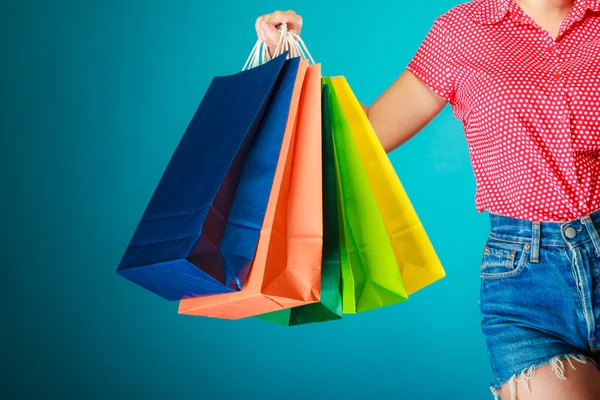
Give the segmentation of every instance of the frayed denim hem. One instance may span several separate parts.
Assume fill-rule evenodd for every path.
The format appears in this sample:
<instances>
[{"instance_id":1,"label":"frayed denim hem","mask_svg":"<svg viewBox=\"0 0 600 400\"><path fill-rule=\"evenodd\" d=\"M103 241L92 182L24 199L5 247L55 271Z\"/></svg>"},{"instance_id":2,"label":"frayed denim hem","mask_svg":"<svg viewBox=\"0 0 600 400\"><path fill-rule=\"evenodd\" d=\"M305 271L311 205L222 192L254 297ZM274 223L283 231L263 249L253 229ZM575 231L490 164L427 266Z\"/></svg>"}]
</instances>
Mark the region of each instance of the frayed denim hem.
<instances>
[{"instance_id":1,"label":"frayed denim hem","mask_svg":"<svg viewBox=\"0 0 600 400\"><path fill-rule=\"evenodd\" d=\"M565 355L559 355L554 357L547 362L534 365L524 369L518 376L515 374L508 379L509 387L510 399L503 399L506 400L517 400L516 393L516 382L525 382L528 392L531 393L529 382L535 374L536 369L545 365L550 364L552 365L552 369L560 379L566 380L564 363L559 358L563 358L567 360L573 369L576 369L572 362L574 360L583 364L587 364L587 359L597 366L595 359L579 354L567 354ZM506 382L506 381L499 384L490 384L490 390L494 396L494 400L500 400L500 389Z\"/></svg>"}]
</instances>

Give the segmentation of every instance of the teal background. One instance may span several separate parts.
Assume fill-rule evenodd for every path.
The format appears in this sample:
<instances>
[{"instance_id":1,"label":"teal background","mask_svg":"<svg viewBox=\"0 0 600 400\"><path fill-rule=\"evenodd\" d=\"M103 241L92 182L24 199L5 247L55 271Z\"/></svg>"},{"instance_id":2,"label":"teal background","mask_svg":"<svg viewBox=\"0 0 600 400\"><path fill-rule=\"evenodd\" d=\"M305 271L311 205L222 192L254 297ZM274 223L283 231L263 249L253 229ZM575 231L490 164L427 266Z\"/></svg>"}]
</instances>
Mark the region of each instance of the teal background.
<instances>
[{"instance_id":1,"label":"teal background","mask_svg":"<svg viewBox=\"0 0 600 400\"><path fill-rule=\"evenodd\" d=\"M461 123L455 119L449 106L424 130L390 156L447 272L447 277L412 296L408 302L330 323L286 329L253 319L233 322L177 315L177 303L169 303L117 276L116 266L170 157L213 76L235 73L241 68L255 41L254 22L257 15L277 9L294 9L305 18L304 39L326 75L345 75L359 99L369 105L401 73L436 18L458 2L418 2L286 1L71 1L4 1L0 6L1 73L0 142L3 191L2 224L2 381L0 398L120 399L302 399L309 398L488 399L491 376L484 339L480 331L478 304L480 254L489 226L487 214L475 212L475 184Z\"/></svg>"}]
</instances>

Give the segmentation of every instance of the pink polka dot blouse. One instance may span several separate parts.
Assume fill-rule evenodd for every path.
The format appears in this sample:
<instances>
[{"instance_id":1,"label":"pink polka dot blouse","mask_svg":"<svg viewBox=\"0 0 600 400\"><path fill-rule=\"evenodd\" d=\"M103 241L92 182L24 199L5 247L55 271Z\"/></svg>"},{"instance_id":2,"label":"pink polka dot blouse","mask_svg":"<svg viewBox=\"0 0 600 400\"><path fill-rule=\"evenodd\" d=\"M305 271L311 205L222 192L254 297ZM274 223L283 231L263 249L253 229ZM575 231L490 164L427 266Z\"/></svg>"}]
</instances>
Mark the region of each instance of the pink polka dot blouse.
<instances>
[{"instance_id":1,"label":"pink polka dot blouse","mask_svg":"<svg viewBox=\"0 0 600 400\"><path fill-rule=\"evenodd\" d=\"M526 14L514 0L474 0L456 6L435 20L407 68L437 93L450 103L455 117L462 121L467 140L476 183L475 199L477 211L488 211L521 219L544 221L565 221L578 218L600 207L600 0L575 0L573 8L563 22L557 37L553 37Z\"/></svg>"}]
</instances>

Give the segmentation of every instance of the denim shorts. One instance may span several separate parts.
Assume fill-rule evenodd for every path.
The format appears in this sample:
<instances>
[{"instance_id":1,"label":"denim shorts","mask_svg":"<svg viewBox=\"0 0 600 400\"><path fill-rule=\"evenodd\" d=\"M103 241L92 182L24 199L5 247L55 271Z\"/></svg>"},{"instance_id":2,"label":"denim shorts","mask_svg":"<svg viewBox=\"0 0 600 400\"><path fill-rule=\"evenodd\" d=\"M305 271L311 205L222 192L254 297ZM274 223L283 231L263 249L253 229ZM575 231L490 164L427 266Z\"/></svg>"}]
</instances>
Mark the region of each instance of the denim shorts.
<instances>
[{"instance_id":1,"label":"denim shorts","mask_svg":"<svg viewBox=\"0 0 600 400\"><path fill-rule=\"evenodd\" d=\"M490 233L482 250L479 303L481 314L481 329L486 339L489 358L494 379L489 388L497 400L500 387L505 383L509 383L511 398L515 398L515 386L517 381L527 381L533 377L536 368L549 363L560 380L565 378L565 369L569 364L574 368L573 362L600 364L600 209L571 221L553 222L523 220L489 212L491 226Z\"/></svg>"}]
</instances>

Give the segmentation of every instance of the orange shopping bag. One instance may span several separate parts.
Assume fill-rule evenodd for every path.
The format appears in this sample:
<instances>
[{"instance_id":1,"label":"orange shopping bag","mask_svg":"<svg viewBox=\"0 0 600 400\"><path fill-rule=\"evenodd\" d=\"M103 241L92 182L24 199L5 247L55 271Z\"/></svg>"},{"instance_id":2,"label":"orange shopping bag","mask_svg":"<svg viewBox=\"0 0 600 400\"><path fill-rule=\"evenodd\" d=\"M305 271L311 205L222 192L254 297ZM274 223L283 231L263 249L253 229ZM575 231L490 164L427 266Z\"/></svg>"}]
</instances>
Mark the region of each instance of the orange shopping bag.
<instances>
[{"instance_id":1,"label":"orange shopping bag","mask_svg":"<svg viewBox=\"0 0 600 400\"><path fill-rule=\"evenodd\" d=\"M308 65L307 60L301 60L277 170L255 256L246 282L241 291L205 297L184 299L180 301L179 313L191 315L230 319L244 318L292 307L318 302L320 298L320 286L323 236L322 213L321 104L321 65Z\"/></svg>"}]
</instances>

